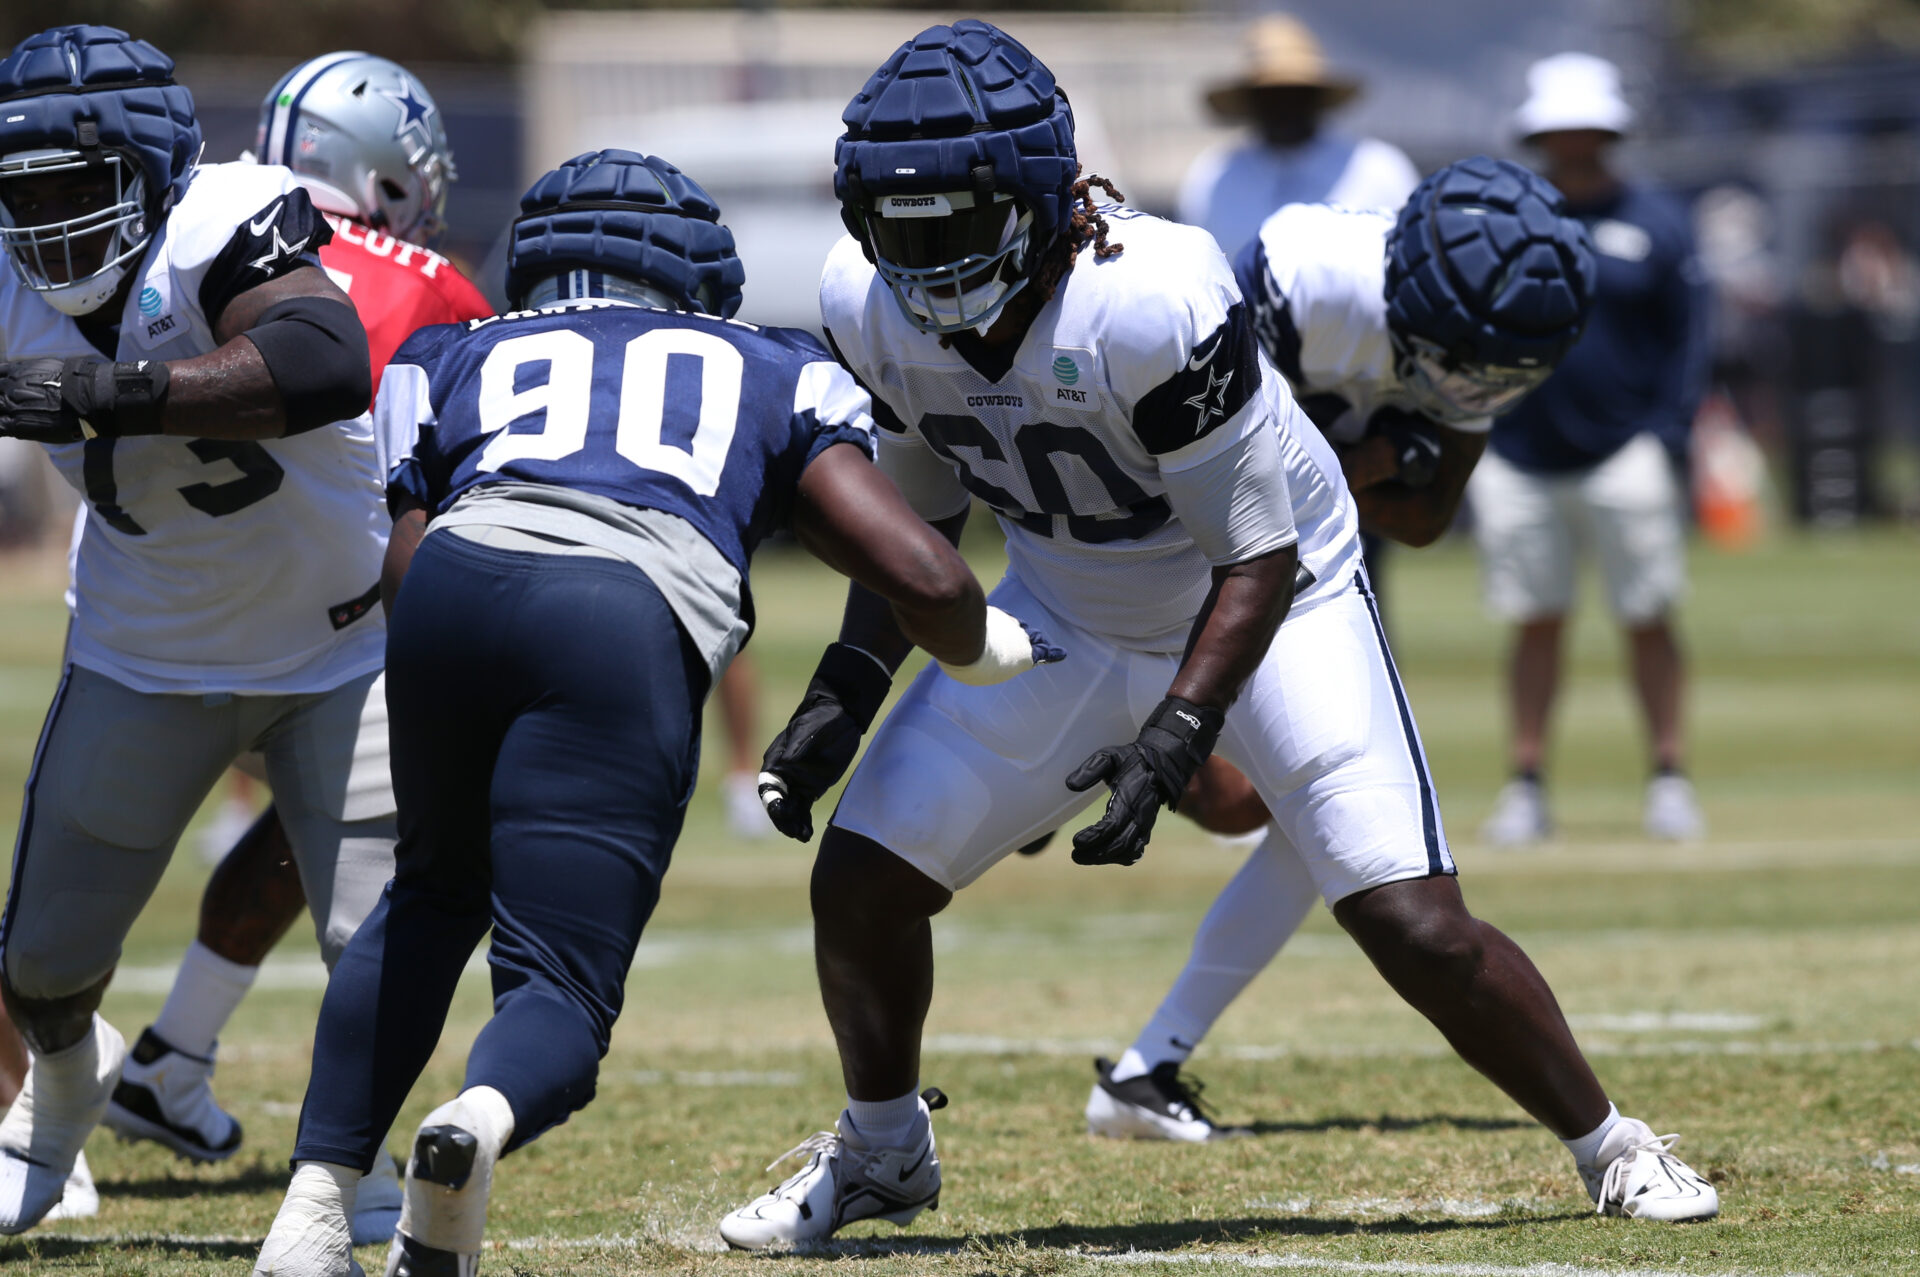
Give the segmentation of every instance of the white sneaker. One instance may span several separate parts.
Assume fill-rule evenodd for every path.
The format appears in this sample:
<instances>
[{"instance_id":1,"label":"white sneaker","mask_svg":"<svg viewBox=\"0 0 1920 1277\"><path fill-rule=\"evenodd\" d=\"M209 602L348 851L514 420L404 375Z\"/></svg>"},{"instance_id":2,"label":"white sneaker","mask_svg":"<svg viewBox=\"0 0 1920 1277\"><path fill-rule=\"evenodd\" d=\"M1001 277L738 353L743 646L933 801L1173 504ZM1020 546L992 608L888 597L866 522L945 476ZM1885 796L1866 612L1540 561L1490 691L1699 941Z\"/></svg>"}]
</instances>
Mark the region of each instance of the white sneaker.
<instances>
[{"instance_id":1,"label":"white sneaker","mask_svg":"<svg viewBox=\"0 0 1920 1277\"><path fill-rule=\"evenodd\" d=\"M1677 1134L1657 1135L1643 1121L1623 1117L1608 1135L1595 1161L1595 1169L1579 1168L1598 1214L1668 1222L1714 1218L1720 1208L1714 1186L1670 1152L1680 1138Z\"/></svg>"},{"instance_id":2,"label":"white sneaker","mask_svg":"<svg viewBox=\"0 0 1920 1277\"><path fill-rule=\"evenodd\" d=\"M394 1160L383 1148L372 1170L360 1180L350 1223L352 1245L359 1246L387 1243L393 1238L402 1210L403 1192Z\"/></svg>"},{"instance_id":3,"label":"white sneaker","mask_svg":"<svg viewBox=\"0 0 1920 1277\"><path fill-rule=\"evenodd\" d=\"M53 1056L35 1056L19 1096L0 1122L0 1234L17 1234L40 1222L61 1202L88 1135L100 1123L126 1052L121 1033L95 1014L90 1037Z\"/></svg>"},{"instance_id":4,"label":"white sneaker","mask_svg":"<svg viewBox=\"0 0 1920 1277\"><path fill-rule=\"evenodd\" d=\"M352 1257L352 1242L347 1207L324 1178L310 1182L322 1192L319 1198L302 1191L302 1176L309 1168L302 1165L277 1214L253 1270L253 1277L366 1277L363 1269Z\"/></svg>"},{"instance_id":5,"label":"white sneaker","mask_svg":"<svg viewBox=\"0 0 1920 1277\"><path fill-rule=\"evenodd\" d=\"M874 1217L905 1226L925 1209L937 1209L942 1182L929 1113L947 1102L941 1092L930 1088L920 1099L920 1133L908 1148L876 1149L858 1143L851 1120L843 1111L836 1131L819 1131L769 1165L768 1171L791 1157L807 1156L807 1164L782 1184L722 1218L719 1232L731 1248L759 1251L778 1244L804 1246L822 1242L847 1224Z\"/></svg>"},{"instance_id":6,"label":"white sneaker","mask_svg":"<svg viewBox=\"0 0 1920 1277\"><path fill-rule=\"evenodd\" d=\"M42 1222L94 1218L99 1212L99 1195L83 1152L76 1157L73 1169L65 1183L60 1201L44 1216Z\"/></svg>"},{"instance_id":7,"label":"white sneaker","mask_svg":"<svg viewBox=\"0 0 1920 1277\"><path fill-rule=\"evenodd\" d=\"M215 1061L186 1054L170 1045L150 1028L144 1030L125 1062L119 1084L114 1089L103 1123L125 1140L152 1140L191 1160L209 1163L228 1159L240 1148L244 1134L240 1123L217 1104L211 1089Z\"/></svg>"},{"instance_id":8,"label":"white sneaker","mask_svg":"<svg viewBox=\"0 0 1920 1277\"><path fill-rule=\"evenodd\" d=\"M392 1238L386 1269L387 1277L473 1277L478 1269L494 1166L512 1129L509 1112L505 1129L464 1094L432 1111L419 1128L408 1164L402 1211Z\"/></svg>"},{"instance_id":9,"label":"white sneaker","mask_svg":"<svg viewBox=\"0 0 1920 1277\"><path fill-rule=\"evenodd\" d=\"M752 840L768 837L776 831L759 796L757 772L729 773L725 778L723 790L728 829L735 837Z\"/></svg>"},{"instance_id":10,"label":"white sneaker","mask_svg":"<svg viewBox=\"0 0 1920 1277\"><path fill-rule=\"evenodd\" d=\"M1543 791L1538 781L1515 779L1506 784L1499 793L1492 813L1481 827L1481 837L1487 844L1498 847L1519 847L1548 838L1551 829Z\"/></svg>"},{"instance_id":11,"label":"white sneaker","mask_svg":"<svg viewBox=\"0 0 1920 1277\"><path fill-rule=\"evenodd\" d=\"M1235 1133L1218 1127L1202 1109L1199 1093L1204 1087L1195 1079L1182 1079L1178 1062L1163 1061L1150 1072L1117 1083L1112 1080L1113 1063L1101 1057L1094 1061L1097 1079L1084 1111L1090 1134L1103 1137L1154 1139L1182 1142L1205 1142Z\"/></svg>"},{"instance_id":12,"label":"white sneaker","mask_svg":"<svg viewBox=\"0 0 1920 1277\"><path fill-rule=\"evenodd\" d=\"M1670 773L1656 776L1647 785L1643 821L1645 832L1651 838L1667 841L1686 842L1700 840L1706 833L1706 823L1690 781L1683 775Z\"/></svg>"}]
</instances>

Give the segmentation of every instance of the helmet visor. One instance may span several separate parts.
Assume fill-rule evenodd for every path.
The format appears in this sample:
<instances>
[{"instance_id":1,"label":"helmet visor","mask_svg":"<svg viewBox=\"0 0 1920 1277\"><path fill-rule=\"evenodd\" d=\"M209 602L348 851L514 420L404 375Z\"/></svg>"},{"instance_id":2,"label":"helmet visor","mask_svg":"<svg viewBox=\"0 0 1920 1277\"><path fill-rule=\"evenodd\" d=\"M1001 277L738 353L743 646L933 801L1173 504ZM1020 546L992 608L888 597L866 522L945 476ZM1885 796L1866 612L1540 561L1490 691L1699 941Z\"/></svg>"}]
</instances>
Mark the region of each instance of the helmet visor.
<instances>
[{"instance_id":1,"label":"helmet visor","mask_svg":"<svg viewBox=\"0 0 1920 1277\"><path fill-rule=\"evenodd\" d=\"M1446 354L1438 345L1417 337L1408 337L1401 369L1402 380L1425 412L1442 421L1460 421L1497 415L1514 407L1552 374L1551 366L1511 367L1460 361Z\"/></svg>"},{"instance_id":2,"label":"helmet visor","mask_svg":"<svg viewBox=\"0 0 1920 1277\"><path fill-rule=\"evenodd\" d=\"M866 219L876 255L905 270L950 269L970 258L989 259L1006 247L1018 220L1017 204L1005 195L979 205L969 191L946 194L878 196Z\"/></svg>"}]
</instances>

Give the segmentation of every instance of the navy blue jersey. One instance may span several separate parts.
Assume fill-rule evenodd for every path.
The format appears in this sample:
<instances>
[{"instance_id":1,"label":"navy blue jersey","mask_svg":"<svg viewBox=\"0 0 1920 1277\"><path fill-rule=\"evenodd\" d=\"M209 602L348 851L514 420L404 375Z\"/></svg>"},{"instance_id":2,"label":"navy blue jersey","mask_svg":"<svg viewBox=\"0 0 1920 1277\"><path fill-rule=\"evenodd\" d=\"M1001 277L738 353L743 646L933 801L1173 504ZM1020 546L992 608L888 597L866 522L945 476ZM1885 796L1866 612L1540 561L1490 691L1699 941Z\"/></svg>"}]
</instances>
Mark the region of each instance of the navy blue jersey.
<instances>
[{"instance_id":1,"label":"navy blue jersey","mask_svg":"<svg viewBox=\"0 0 1920 1277\"><path fill-rule=\"evenodd\" d=\"M815 339L805 333L597 299L422 329L402 346L384 375L375 426L386 454L390 507L404 496L438 514L477 486L514 482L567 488L676 516L694 526L744 577L753 547L770 531L787 523L801 471L828 445L848 441L873 456L869 398Z\"/></svg>"},{"instance_id":2,"label":"navy blue jersey","mask_svg":"<svg viewBox=\"0 0 1920 1277\"><path fill-rule=\"evenodd\" d=\"M1683 453L1709 373L1711 296L1695 256L1687 209L1664 193L1629 184L1595 204L1568 208L1588 229L1597 253L1598 288L1584 332L1547 381L1495 424L1489 446L1518 468L1534 473L1565 473L1597 466L1642 431L1651 431L1676 455Z\"/></svg>"}]
</instances>

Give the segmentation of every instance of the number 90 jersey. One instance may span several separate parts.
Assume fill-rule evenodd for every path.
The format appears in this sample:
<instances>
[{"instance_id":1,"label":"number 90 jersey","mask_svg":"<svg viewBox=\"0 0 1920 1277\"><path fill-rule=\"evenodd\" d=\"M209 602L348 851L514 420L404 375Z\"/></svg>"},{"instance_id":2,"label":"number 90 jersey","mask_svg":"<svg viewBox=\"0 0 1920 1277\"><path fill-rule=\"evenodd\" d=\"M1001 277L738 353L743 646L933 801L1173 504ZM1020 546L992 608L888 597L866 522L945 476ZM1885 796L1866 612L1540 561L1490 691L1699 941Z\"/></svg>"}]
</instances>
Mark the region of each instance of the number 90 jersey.
<instances>
[{"instance_id":1,"label":"number 90 jersey","mask_svg":"<svg viewBox=\"0 0 1920 1277\"><path fill-rule=\"evenodd\" d=\"M870 399L816 340L803 332L599 299L588 299L418 331L389 365L374 415L389 474L389 500L408 497L439 516L470 492L505 483L568 489L684 520L745 580L752 549L767 533L788 523L799 478L812 459L833 443L850 442L873 456Z\"/></svg>"},{"instance_id":2,"label":"number 90 jersey","mask_svg":"<svg viewBox=\"0 0 1920 1277\"><path fill-rule=\"evenodd\" d=\"M382 665L386 637L376 586L389 529L370 418L361 416L285 438L239 441L153 436L95 439L47 448L55 468L82 495L84 512L72 551L70 660L141 692L291 694L325 691ZM315 253L332 232L283 167L233 163L198 166L180 203L169 212L136 271L119 317L116 359L173 361L208 354L219 346L213 327L230 300L281 275L319 265ZM10 266L0 267L0 358L101 356L76 323L15 282Z\"/></svg>"},{"instance_id":3,"label":"number 90 jersey","mask_svg":"<svg viewBox=\"0 0 1920 1277\"><path fill-rule=\"evenodd\" d=\"M976 497L994 510L1006 533L1011 569L1043 604L1074 624L1142 651L1179 651L1211 585L1211 567L1251 559L1298 541L1302 563L1323 585L1346 578L1355 540L1352 505L1332 454L1262 356L1228 262L1207 233L1115 206L1102 207L1119 254L1101 259L1086 247L1017 345L988 346L969 332L943 341L910 325L856 240L844 238L829 257L821 289L822 319L837 353L874 396L880 462L923 518L952 516ZM1318 585L1298 595L1296 608L1319 600Z\"/></svg>"}]
</instances>

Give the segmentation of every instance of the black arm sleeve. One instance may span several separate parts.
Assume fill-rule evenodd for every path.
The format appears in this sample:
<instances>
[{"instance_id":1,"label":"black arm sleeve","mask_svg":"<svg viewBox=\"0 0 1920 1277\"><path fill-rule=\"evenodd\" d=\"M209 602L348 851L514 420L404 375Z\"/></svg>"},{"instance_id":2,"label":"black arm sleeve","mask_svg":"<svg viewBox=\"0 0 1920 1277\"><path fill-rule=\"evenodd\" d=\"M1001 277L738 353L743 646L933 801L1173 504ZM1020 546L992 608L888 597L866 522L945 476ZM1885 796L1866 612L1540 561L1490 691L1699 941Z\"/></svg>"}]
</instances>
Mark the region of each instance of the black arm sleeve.
<instances>
[{"instance_id":1,"label":"black arm sleeve","mask_svg":"<svg viewBox=\"0 0 1920 1277\"><path fill-rule=\"evenodd\" d=\"M296 434L357 416L366 410L373 393L366 332L353 306L329 299L301 295L276 303L263 312L259 323L243 334L257 347L282 397L288 435Z\"/></svg>"}]
</instances>

